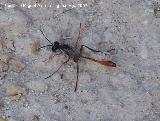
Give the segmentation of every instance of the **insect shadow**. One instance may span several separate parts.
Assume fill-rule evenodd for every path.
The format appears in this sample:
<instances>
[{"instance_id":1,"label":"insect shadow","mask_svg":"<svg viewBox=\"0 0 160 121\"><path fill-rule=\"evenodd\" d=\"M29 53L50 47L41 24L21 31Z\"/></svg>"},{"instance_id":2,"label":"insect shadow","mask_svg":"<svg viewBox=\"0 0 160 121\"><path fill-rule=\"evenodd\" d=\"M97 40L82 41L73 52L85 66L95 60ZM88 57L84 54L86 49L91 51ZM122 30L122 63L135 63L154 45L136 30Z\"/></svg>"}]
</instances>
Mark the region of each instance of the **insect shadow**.
<instances>
[{"instance_id":1,"label":"insect shadow","mask_svg":"<svg viewBox=\"0 0 160 121\"><path fill-rule=\"evenodd\" d=\"M116 64L114 62L107 60L99 60L89 57L84 56L83 57L82 52L84 48L84 47L88 49L93 52L99 52L103 53L102 51L93 49L85 45L81 45L79 49L78 49L77 45L78 47L78 42L80 39L80 32L81 28L81 24L80 22L80 27L78 35L76 42L74 46L70 46L70 45L64 43L64 39L62 35L60 38L60 41L62 42L56 41L53 43L46 37L41 29L40 30L42 34L45 38L50 44L48 45L43 46L39 48L38 49L38 50L42 48L49 47L49 45L52 49L52 52L56 53L54 56L57 55L59 55L63 53L66 55L67 55L68 59L61 64L57 69L56 71L55 71L51 74L45 78L45 79L49 78L55 74L57 72L58 72L61 67L69 62L70 58L71 59L76 63L76 68L77 72L76 79L75 87L74 91L76 92L78 87L79 77L79 62L80 58L89 59L87 60L93 61L102 65L109 67L116 67ZM58 53L56 52L60 52Z\"/></svg>"}]
</instances>

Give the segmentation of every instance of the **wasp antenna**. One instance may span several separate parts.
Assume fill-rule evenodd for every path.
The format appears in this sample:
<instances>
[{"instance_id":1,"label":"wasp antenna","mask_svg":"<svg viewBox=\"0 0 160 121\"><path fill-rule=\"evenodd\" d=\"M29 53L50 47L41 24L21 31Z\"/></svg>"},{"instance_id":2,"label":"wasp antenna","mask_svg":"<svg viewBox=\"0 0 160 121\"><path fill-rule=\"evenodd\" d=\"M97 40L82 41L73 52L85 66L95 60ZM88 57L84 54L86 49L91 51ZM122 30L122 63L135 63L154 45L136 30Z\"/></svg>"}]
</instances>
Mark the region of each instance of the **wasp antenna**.
<instances>
[{"instance_id":1,"label":"wasp antenna","mask_svg":"<svg viewBox=\"0 0 160 121\"><path fill-rule=\"evenodd\" d=\"M45 38L50 44L54 45L44 34L42 30L40 28L40 31Z\"/></svg>"},{"instance_id":2,"label":"wasp antenna","mask_svg":"<svg viewBox=\"0 0 160 121\"><path fill-rule=\"evenodd\" d=\"M50 46L54 46L52 45L47 45L37 48L37 50L41 50L39 49L44 48Z\"/></svg>"}]
</instances>

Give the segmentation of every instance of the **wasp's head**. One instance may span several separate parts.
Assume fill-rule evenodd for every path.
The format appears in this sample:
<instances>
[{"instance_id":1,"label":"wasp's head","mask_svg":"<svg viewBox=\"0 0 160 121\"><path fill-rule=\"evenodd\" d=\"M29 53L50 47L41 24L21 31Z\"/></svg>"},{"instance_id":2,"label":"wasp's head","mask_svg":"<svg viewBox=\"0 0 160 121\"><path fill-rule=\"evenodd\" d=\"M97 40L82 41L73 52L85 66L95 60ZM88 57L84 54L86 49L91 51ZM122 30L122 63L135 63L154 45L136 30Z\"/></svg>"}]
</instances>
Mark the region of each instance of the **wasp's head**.
<instances>
[{"instance_id":1,"label":"wasp's head","mask_svg":"<svg viewBox=\"0 0 160 121\"><path fill-rule=\"evenodd\" d=\"M59 49L59 44L60 46L59 42L55 41L57 42L54 42L54 45L52 47L52 51L57 51L55 50Z\"/></svg>"}]
</instances>

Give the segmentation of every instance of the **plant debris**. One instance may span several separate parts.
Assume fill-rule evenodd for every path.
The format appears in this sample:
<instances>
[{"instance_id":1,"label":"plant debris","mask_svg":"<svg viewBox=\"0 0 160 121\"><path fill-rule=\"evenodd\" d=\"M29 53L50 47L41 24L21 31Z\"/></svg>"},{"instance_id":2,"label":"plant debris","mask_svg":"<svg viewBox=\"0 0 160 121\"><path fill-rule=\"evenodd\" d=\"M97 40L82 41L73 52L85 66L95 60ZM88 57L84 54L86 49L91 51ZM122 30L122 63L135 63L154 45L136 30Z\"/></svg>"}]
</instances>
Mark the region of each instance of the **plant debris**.
<instances>
[{"instance_id":1,"label":"plant debris","mask_svg":"<svg viewBox=\"0 0 160 121\"><path fill-rule=\"evenodd\" d=\"M7 87L6 94L9 96L13 96L22 95L26 94L26 89L20 86L14 85L10 85L12 86Z\"/></svg>"},{"instance_id":2,"label":"plant debris","mask_svg":"<svg viewBox=\"0 0 160 121\"><path fill-rule=\"evenodd\" d=\"M38 53L40 45L40 42L38 41L36 41L32 44L31 49L31 53L35 55Z\"/></svg>"}]
</instances>

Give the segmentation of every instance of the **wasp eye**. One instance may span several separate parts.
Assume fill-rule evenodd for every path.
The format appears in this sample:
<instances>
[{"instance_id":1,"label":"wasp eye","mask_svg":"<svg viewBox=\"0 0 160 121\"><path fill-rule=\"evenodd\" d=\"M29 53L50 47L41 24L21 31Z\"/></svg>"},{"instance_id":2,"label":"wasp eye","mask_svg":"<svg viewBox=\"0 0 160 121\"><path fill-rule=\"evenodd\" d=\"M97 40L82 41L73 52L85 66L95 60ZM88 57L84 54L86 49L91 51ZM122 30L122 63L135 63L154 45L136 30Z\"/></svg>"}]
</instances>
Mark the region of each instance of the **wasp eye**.
<instances>
[{"instance_id":1,"label":"wasp eye","mask_svg":"<svg viewBox=\"0 0 160 121\"><path fill-rule=\"evenodd\" d=\"M55 41L57 42L54 42L54 46L57 47L59 46L59 42Z\"/></svg>"},{"instance_id":2,"label":"wasp eye","mask_svg":"<svg viewBox=\"0 0 160 121\"><path fill-rule=\"evenodd\" d=\"M52 47L52 51L56 51L59 47L59 42L56 41L55 43L54 41L54 45Z\"/></svg>"}]
</instances>

